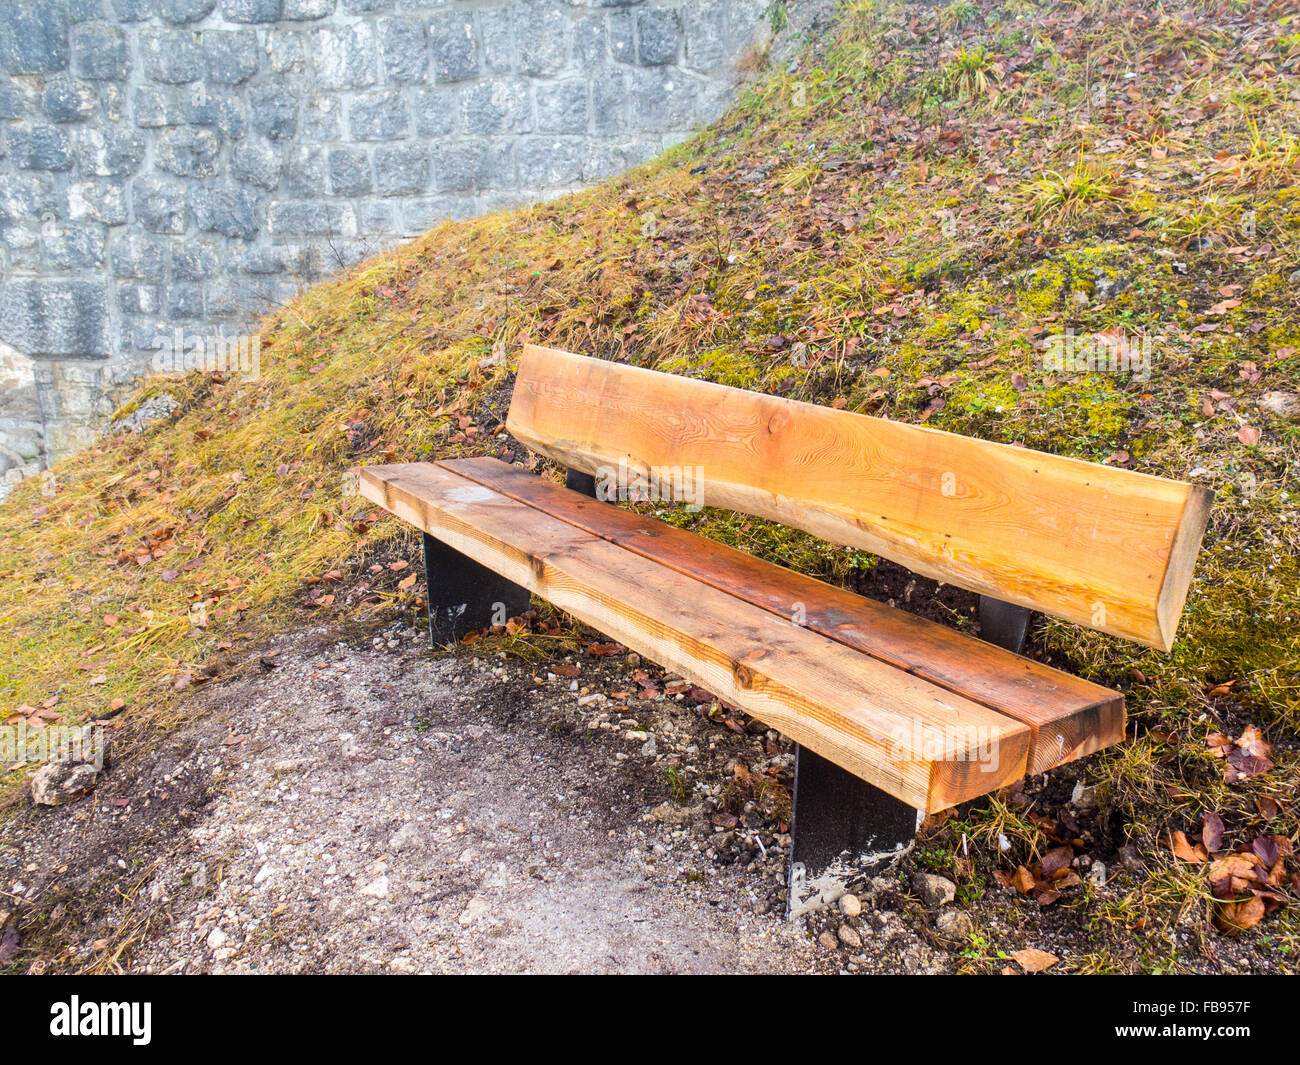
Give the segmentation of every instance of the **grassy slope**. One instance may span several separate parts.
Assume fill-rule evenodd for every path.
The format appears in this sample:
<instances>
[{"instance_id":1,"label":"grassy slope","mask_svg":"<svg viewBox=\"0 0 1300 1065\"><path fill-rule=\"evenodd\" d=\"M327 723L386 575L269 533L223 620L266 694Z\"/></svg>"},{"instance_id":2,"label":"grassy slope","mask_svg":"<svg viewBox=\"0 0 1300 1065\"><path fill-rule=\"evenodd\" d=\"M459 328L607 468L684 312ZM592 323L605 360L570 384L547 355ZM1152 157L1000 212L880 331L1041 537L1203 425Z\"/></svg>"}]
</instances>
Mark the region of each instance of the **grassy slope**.
<instances>
[{"instance_id":1,"label":"grassy slope","mask_svg":"<svg viewBox=\"0 0 1300 1065\"><path fill-rule=\"evenodd\" d=\"M1034 651L1128 692L1136 741L1087 763L1105 810L1143 850L1151 874L1119 902L1078 903L1097 929L1203 927L1212 907L1200 868L1175 862L1158 836L1220 811L1233 844L1267 831L1295 837L1300 586L1295 476L1300 423L1259 406L1265 393L1296 390L1300 369L1300 237L1300 23L1261 3L1169 4L1161 11L1099 0L1057 5L1016 0L935 8L850 3L838 33L790 71L765 75L726 118L656 162L597 189L542 207L442 227L309 293L265 322L259 381L197 376L149 385L184 399L177 417L143 435L109 439L56 469L54 495L26 484L0 512L0 681L5 707L53 705L70 722L124 700L127 720L163 727L183 708L186 685L245 665L253 641L286 625L415 609L419 587L398 589L399 572L370 573L375 558L415 557L411 535L348 492L352 464L516 450L497 430L508 401L509 361L525 339L856 410L1198 481L1216 489L1215 509L1177 648L1168 657L1055 621L1039 626ZM1046 372L1037 344L1066 329L1150 334L1152 375ZM754 522L706 513L703 529L761 554L840 581L873 560ZM1277 769L1229 788L1205 737L1256 722L1277 747ZM1005 829L1025 861L1046 844L1040 830L995 799L960 822L982 845ZM1151 947L1100 949L1092 965L1157 967L1167 946L1150 934ZM1271 951L1292 953L1296 926L1285 907L1252 934Z\"/></svg>"}]
</instances>

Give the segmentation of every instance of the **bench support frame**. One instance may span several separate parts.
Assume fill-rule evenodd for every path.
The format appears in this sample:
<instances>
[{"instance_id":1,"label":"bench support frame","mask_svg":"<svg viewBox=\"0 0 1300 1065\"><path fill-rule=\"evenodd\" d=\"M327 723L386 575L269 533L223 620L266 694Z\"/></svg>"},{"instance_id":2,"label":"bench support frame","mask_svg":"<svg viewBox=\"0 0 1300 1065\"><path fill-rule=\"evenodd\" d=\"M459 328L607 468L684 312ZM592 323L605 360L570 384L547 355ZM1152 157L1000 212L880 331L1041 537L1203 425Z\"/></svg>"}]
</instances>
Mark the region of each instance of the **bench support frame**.
<instances>
[{"instance_id":1,"label":"bench support frame","mask_svg":"<svg viewBox=\"0 0 1300 1065\"><path fill-rule=\"evenodd\" d=\"M457 643L466 632L484 629L522 614L530 608L530 592L426 533L423 542L430 636L434 647Z\"/></svg>"},{"instance_id":2,"label":"bench support frame","mask_svg":"<svg viewBox=\"0 0 1300 1065\"><path fill-rule=\"evenodd\" d=\"M797 746L791 848L787 898L787 916L791 920L833 901L846 890L850 880L876 874L910 846L925 815L805 747ZM1030 610L981 595L979 613L984 640L1019 654L1027 632Z\"/></svg>"}]
</instances>

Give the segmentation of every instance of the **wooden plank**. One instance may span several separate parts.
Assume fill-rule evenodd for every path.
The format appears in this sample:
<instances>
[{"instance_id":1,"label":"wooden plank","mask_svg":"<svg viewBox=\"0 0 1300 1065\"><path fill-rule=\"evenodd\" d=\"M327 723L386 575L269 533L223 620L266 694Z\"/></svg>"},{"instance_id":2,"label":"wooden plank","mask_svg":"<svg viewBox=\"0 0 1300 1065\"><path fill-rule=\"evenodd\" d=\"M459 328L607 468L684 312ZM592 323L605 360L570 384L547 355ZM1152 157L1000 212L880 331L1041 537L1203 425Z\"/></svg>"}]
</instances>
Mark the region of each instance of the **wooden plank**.
<instances>
[{"instance_id":1,"label":"wooden plank","mask_svg":"<svg viewBox=\"0 0 1300 1065\"><path fill-rule=\"evenodd\" d=\"M445 460L437 464L652 560L787 619L799 618L808 629L1023 722L1032 730L1027 771L1039 773L1124 739L1124 698L1119 693L916 616L784 568L654 519L577 493L492 458Z\"/></svg>"},{"instance_id":2,"label":"wooden plank","mask_svg":"<svg viewBox=\"0 0 1300 1065\"><path fill-rule=\"evenodd\" d=\"M1210 497L1206 489L1176 481L528 345L521 359L507 426L514 437L535 450L588 475L618 469L621 462L641 476L676 467L695 467L705 503L761 516L893 559L927 576L1166 650L1172 645Z\"/></svg>"},{"instance_id":3,"label":"wooden plank","mask_svg":"<svg viewBox=\"0 0 1300 1065\"><path fill-rule=\"evenodd\" d=\"M850 649L440 467L423 463L362 469L359 484L364 496L634 650L707 688L804 745L919 809L935 811L1019 780L1026 768L1030 730L1018 721Z\"/></svg>"}]
</instances>

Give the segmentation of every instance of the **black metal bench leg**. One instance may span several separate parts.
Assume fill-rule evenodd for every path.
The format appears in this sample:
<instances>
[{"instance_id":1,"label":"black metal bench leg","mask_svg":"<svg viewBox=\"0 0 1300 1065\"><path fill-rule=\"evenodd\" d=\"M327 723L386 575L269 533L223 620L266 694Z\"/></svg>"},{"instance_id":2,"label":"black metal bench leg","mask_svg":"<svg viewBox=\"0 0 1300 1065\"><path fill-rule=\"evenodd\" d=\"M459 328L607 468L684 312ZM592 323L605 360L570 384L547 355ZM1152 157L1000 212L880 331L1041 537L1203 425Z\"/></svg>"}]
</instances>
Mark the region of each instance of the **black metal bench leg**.
<instances>
[{"instance_id":1,"label":"black metal bench leg","mask_svg":"<svg viewBox=\"0 0 1300 1065\"><path fill-rule=\"evenodd\" d=\"M579 492L592 498L597 498L596 483L594 476L571 469L566 469L565 488Z\"/></svg>"},{"instance_id":2,"label":"black metal bench leg","mask_svg":"<svg viewBox=\"0 0 1300 1065\"><path fill-rule=\"evenodd\" d=\"M1022 650L1026 636L1030 612L1028 608L1011 604L982 595L979 598L979 616L983 640L1017 653Z\"/></svg>"},{"instance_id":3,"label":"black metal bench leg","mask_svg":"<svg viewBox=\"0 0 1300 1065\"><path fill-rule=\"evenodd\" d=\"M852 876L872 874L912 842L921 818L917 810L806 748L797 745L791 856L787 914L792 919L833 897Z\"/></svg>"},{"instance_id":4,"label":"black metal bench leg","mask_svg":"<svg viewBox=\"0 0 1300 1065\"><path fill-rule=\"evenodd\" d=\"M431 642L435 647L457 643L466 632L484 629L522 614L530 608L530 594L528 590L510 581L426 533L423 540Z\"/></svg>"}]
</instances>

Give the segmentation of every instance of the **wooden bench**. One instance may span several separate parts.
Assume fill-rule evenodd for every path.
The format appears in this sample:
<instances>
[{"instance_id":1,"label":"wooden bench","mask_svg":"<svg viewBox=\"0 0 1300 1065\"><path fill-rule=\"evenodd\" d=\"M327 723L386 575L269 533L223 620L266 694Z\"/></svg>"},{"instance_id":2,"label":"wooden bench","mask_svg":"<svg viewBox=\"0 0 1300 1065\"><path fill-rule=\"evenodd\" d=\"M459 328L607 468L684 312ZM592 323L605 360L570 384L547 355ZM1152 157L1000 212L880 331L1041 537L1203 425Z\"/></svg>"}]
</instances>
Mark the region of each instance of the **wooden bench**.
<instances>
[{"instance_id":1,"label":"wooden bench","mask_svg":"<svg viewBox=\"0 0 1300 1065\"><path fill-rule=\"evenodd\" d=\"M979 796L1119 741L1125 733L1121 694L1018 655L1031 609L1161 649L1171 648L1207 517L1211 493L1193 485L529 345L521 358L506 427L517 440L568 468L566 488L494 459L480 458L363 468L359 480L364 496L424 531L431 635L440 644L525 611L532 593L776 728L797 743L793 857L792 907L836 863L868 864L910 842L921 816ZM621 478L694 488L696 501L769 519L894 560L917 572L979 593L984 641L775 565L601 499Z\"/></svg>"}]
</instances>

